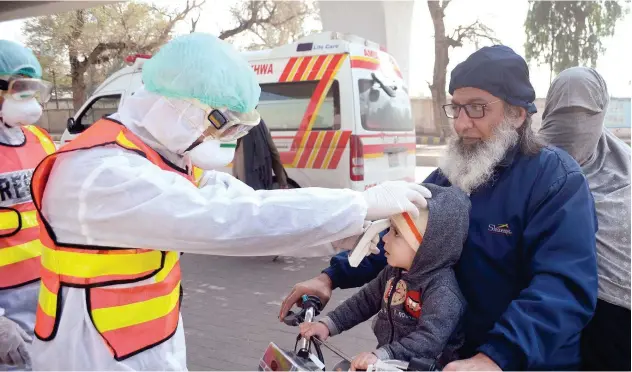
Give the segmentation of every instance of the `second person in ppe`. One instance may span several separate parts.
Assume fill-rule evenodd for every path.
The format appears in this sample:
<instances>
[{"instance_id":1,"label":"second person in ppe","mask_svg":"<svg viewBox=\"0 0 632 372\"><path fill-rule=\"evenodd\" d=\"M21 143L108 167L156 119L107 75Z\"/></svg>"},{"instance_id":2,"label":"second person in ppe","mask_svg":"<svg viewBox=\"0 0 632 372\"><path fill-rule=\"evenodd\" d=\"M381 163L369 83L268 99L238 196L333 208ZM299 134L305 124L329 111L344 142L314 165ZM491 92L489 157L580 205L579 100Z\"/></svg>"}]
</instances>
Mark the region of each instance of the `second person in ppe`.
<instances>
[{"instance_id":1,"label":"second person in ppe","mask_svg":"<svg viewBox=\"0 0 632 372\"><path fill-rule=\"evenodd\" d=\"M29 190L32 175L37 164L49 154L55 151L55 145L46 131L33 125L38 121L42 113L41 103L46 102L50 96L51 84L41 80L42 74L41 66L32 52L19 44L5 40L0 40L0 370L21 369L30 369L28 348L33 334L39 287L41 243L39 239L40 233L35 209Z\"/></svg>"},{"instance_id":2,"label":"second person in ppe","mask_svg":"<svg viewBox=\"0 0 632 372\"><path fill-rule=\"evenodd\" d=\"M42 284L36 322L33 364L36 369L75 370L186 370L186 348L179 309L181 298L179 252L237 256L280 255L360 234L365 220L383 218L403 212L419 213L414 203L423 206L430 192L418 185L401 182L384 183L364 192L315 188L269 191L255 191L228 174L212 171L205 172L198 188L192 182L191 165L209 169L219 150L217 140L229 141L240 137L260 121L256 110L260 90L253 70L230 45L210 35L191 34L173 39L143 66L143 79L145 86L125 101L117 114L96 123L56 154L43 161L34 174L32 192L43 226Z\"/></svg>"}]
</instances>

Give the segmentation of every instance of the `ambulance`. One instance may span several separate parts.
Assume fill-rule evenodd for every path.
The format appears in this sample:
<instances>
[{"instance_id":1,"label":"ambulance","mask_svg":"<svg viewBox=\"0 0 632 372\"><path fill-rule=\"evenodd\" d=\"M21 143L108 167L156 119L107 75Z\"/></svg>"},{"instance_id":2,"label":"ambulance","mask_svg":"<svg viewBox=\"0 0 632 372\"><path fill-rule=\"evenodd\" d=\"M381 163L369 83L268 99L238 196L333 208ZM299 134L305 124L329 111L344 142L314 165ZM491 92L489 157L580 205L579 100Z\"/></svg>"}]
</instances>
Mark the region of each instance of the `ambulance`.
<instances>
[{"instance_id":1,"label":"ambulance","mask_svg":"<svg viewBox=\"0 0 632 372\"><path fill-rule=\"evenodd\" d=\"M258 110L270 131L289 178L290 187L310 187L349 188L361 191L387 180L415 181L416 152L415 133L409 94L396 61L377 44L353 35L330 32L322 32L305 37L294 43L262 51L243 52L256 73L262 90ZM142 64L152 56L138 55L127 58L129 65L108 78L68 123L68 129L62 138L62 145L104 115L113 113L119 105L141 85ZM221 171L231 172L230 165Z\"/></svg>"}]
</instances>

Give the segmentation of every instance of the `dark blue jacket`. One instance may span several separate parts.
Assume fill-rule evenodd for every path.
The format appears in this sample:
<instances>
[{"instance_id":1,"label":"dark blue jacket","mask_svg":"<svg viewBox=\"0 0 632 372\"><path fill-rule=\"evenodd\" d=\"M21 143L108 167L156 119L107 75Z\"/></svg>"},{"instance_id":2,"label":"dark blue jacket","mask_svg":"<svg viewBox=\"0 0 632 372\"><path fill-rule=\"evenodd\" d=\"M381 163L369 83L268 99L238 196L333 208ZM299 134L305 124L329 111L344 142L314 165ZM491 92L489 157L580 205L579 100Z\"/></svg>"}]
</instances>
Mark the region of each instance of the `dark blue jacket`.
<instances>
[{"instance_id":1,"label":"dark blue jacket","mask_svg":"<svg viewBox=\"0 0 632 372\"><path fill-rule=\"evenodd\" d=\"M504 370L535 369L557 370L562 369L577 369L580 361L579 348L580 332L592 317L597 301L596 233L597 223L592 195L577 163L566 153L556 148L545 148L536 156L526 156L513 149L497 168L493 181L475 191L470 197L472 205L469 233L461 258L456 268L457 278L468 305L464 323L466 344L461 350L461 357L466 358L482 352L490 357ZM372 255L366 258L358 268L350 268L345 252L332 258L330 267L323 271L331 277L334 287L347 288L360 286L376 276L387 263L383 255ZM450 183L440 172L434 171L425 182L446 186Z\"/></svg>"}]
</instances>

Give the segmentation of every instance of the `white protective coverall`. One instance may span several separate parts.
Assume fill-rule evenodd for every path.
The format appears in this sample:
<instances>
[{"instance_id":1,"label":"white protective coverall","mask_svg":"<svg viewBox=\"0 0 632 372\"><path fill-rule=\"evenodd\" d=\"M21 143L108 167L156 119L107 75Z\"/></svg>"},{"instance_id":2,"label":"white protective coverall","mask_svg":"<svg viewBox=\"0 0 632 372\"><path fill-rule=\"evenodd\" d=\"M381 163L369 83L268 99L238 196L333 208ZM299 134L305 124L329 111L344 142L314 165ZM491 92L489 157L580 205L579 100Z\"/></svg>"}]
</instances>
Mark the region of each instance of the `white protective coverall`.
<instances>
[{"instance_id":1,"label":"white protective coverall","mask_svg":"<svg viewBox=\"0 0 632 372\"><path fill-rule=\"evenodd\" d=\"M375 189L371 195L350 190L315 188L285 190L255 191L230 175L213 171L206 172L200 189L176 173L164 171L136 153L112 145L60 155L52 170L43 196L42 213L61 243L130 248L147 247L159 250L233 256L290 255L300 249L304 250L362 233L365 219L417 209L409 200L425 201L419 193L402 184L400 189ZM33 367L37 370L186 370L186 349L181 317L175 335L165 342L120 361L115 360L89 318L85 289L63 287L62 292L61 316L57 333L52 341L35 340L33 344ZM192 128L181 124L183 114L171 103L165 106L163 97L142 89L128 98L112 118L118 120L170 162L184 169L188 158L173 152L174 142L187 137ZM119 286L134 286L150 283L153 278L141 282ZM169 133L168 140L157 140L163 133Z\"/></svg>"},{"instance_id":2,"label":"white protective coverall","mask_svg":"<svg viewBox=\"0 0 632 372\"><path fill-rule=\"evenodd\" d=\"M0 79L2 87L0 91L0 163L18 166L17 170L4 173L0 171L0 185L1 191L0 208L15 208L31 201L28 191L31 173L36 164L47 154L31 137L29 144L22 127L36 123L42 115L41 102L46 102L50 96L51 85L40 79L42 75L41 67L32 51L12 41L0 40ZM39 289L40 285L39 280L26 284L0 290L0 315L10 320L22 330L3 330L3 337L13 332L13 345L9 346L0 337L0 352L4 354L8 349L15 346L15 340L20 338L28 341L33 334ZM0 252L3 262L10 266L32 254L32 249L38 242L36 237L27 243L22 242L22 238L16 239L20 233L25 233L26 229L37 230L37 226L32 226L36 216L25 214L21 216L21 228L19 233L5 239L0 237ZM26 365L3 365L0 360L0 370L30 370L29 360ZM49 150L54 152L54 145L46 135L38 130L43 137L39 141L46 141ZM0 268L0 276L10 274ZM0 229L5 229L4 220L0 224ZM39 269L34 269L34 276L39 275ZM25 145L39 151L33 152ZM0 213L7 215L7 211L3 209ZM28 153L20 155L20 149ZM28 351L30 343L24 348Z\"/></svg>"}]
</instances>

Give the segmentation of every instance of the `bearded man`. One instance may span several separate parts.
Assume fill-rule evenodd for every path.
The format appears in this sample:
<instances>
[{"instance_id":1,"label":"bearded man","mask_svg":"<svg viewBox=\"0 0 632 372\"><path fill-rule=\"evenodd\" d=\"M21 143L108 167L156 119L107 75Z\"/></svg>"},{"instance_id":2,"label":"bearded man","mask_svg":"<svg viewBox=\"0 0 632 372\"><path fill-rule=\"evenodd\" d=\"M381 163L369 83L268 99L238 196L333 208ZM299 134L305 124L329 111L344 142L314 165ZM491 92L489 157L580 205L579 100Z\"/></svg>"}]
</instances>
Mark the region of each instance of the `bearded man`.
<instances>
[{"instance_id":1,"label":"bearded man","mask_svg":"<svg viewBox=\"0 0 632 372\"><path fill-rule=\"evenodd\" d=\"M566 152L538 142L531 128L531 115L536 112L534 90L529 80L528 68L524 59L505 45L479 49L452 71L449 89L452 102L444 106L445 114L452 119L454 132L439 168L424 181L443 186L456 185L470 195L471 205L469 234L456 270L457 278L468 305L462 325L466 342L458 348L458 360L448 364L443 370L547 370L578 369L580 361L579 334L592 316L597 301L596 234L597 224L592 196L579 166ZM359 287L374 278L387 263L383 255L370 255L356 268L351 268L344 253L332 258L330 267L317 277L296 285L282 305L280 317L304 294L318 295L326 304L333 289Z\"/></svg>"}]
</instances>

